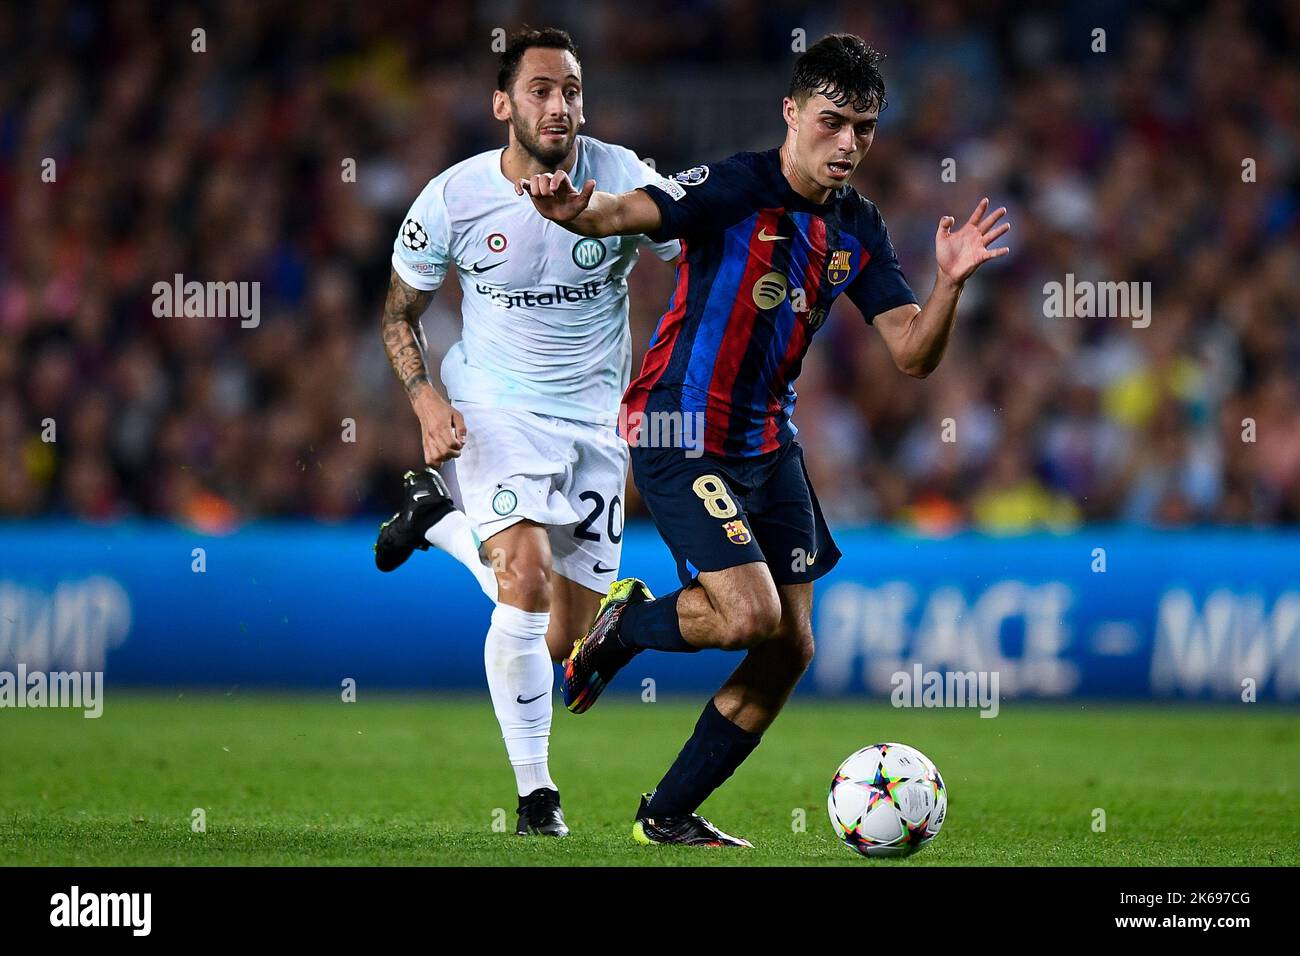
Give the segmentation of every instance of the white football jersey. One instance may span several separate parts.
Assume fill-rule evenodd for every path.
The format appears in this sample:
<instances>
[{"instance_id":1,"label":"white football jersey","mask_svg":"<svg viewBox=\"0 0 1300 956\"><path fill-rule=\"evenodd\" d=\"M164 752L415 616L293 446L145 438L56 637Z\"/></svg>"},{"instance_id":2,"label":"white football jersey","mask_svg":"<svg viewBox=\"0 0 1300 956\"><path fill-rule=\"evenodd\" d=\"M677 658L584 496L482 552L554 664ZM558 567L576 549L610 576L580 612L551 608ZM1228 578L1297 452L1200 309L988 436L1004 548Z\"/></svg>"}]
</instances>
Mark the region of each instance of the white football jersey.
<instances>
[{"instance_id":1,"label":"white football jersey","mask_svg":"<svg viewBox=\"0 0 1300 956\"><path fill-rule=\"evenodd\" d=\"M467 159L430 181L414 202L395 239L392 264L400 278L414 289L436 290L454 265L464 294L462 339L448 351L440 371L450 399L513 408L590 423L613 424L629 380L631 356L626 278L638 259L638 246L645 242L665 262L680 254L679 242L652 243L643 236L592 238L578 236L537 214L528 195L518 196L500 169L501 150L491 150ZM621 193L661 178L628 149L579 135L575 165L569 176L578 186L593 178L601 191Z\"/></svg>"}]
</instances>

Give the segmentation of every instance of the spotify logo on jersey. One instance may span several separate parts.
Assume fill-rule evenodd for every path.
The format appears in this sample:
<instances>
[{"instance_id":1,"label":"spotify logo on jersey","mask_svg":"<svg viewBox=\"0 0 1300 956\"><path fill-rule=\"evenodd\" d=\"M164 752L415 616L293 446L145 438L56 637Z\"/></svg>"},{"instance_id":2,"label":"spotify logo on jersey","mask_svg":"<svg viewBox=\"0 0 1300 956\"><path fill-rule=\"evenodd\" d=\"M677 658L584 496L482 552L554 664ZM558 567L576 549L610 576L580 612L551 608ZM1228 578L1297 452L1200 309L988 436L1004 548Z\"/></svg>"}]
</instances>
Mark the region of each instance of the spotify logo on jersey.
<instances>
[{"instance_id":1,"label":"spotify logo on jersey","mask_svg":"<svg viewBox=\"0 0 1300 956\"><path fill-rule=\"evenodd\" d=\"M753 300L760 309L771 309L777 307L785 300L787 292L787 280L784 274L773 270L756 281L752 291Z\"/></svg>"},{"instance_id":2,"label":"spotify logo on jersey","mask_svg":"<svg viewBox=\"0 0 1300 956\"><path fill-rule=\"evenodd\" d=\"M575 264L584 269L592 269L600 265L605 259L607 252L605 245L597 239L587 237L579 240L575 245L572 252L572 258Z\"/></svg>"}]
</instances>

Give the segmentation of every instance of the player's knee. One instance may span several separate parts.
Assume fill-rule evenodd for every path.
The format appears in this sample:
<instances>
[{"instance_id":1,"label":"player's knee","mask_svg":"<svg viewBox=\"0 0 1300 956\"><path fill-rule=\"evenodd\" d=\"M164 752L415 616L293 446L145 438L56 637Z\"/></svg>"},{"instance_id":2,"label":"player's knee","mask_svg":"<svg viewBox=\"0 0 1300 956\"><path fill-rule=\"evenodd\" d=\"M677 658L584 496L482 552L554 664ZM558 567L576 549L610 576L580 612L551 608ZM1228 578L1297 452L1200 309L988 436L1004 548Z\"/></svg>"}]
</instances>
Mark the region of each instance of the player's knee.
<instances>
[{"instance_id":1,"label":"player's knee","mask_svg":"<svg viewBox=\"0 0 1300 956\"><path fill-rule=\"evenodd\" d=\"M546 612L550 610L551 600L550 571L539 562L524 559L506 562L504 569L498 572L499 600L530 612Z\"/></svg>"},{"instance_id":2,"label":"player's knee","mask_svg":"<svg viewBox=\"0 0 1300 956\"><path fill-rule=\"evenodd\" d=\"M779 601L773 596L771 601L764 596L738 604L724 611L720 646L727 650L739 650L754 646L767 640L777 632L780 625L781 613Z\"/></svg>"}]
</instances>

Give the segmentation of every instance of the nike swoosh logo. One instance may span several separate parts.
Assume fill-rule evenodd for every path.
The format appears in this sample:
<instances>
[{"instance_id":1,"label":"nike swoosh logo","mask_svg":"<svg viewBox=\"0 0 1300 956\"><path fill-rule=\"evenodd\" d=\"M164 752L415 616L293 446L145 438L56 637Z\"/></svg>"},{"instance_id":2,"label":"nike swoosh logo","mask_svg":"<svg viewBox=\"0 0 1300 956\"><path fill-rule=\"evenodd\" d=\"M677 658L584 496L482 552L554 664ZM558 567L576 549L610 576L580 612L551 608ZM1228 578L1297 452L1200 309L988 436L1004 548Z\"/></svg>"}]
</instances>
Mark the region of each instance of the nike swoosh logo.
<instances>
[{"instance_id":1,"label":"nike swoosh logo","mask_svg":"<svg viewBox=\"0 0 1300 956\"><path fill-rule=\"evenodd\" d=\"M430 495L430 493L426 491L416 492L413 496L413 500L419 500Z\"/></svg>"},{"instance_id":2,"label":"nike swoosh logo","mask_svg":"<svg viewBox=\"0 0 1300 956\"><path fill-rule=\"evenodd\" d=\"M535 701L547 695L544 691L543 693L527 699L523 699L521 695L517 695L516 702L520 704L527 704Z\"/></svg>"},{"instance_id":3,"label":"nike swoosh logo","mask_svg":"<svg viewBox=\"0 0 1300 956\"><path fill-rule=\"evenodd\" d=\"M501 260L501 261L485 266L478 264L477 263L469 267L468 271L473 274L477 275L487 272L504 264L509 260Z\"/></svg>"},{"instance_id":4,"label":"nike swoosh logo","mask_svg":"<svg viewBox=\"0 0 1300 956\"><path fill-rule=\"evenodd\" d=\"M760 230L758 236L758 240L767 242L776 241L790 238L790 237L778 235L772 235L767 233L765 227Z\"/></svg>"},{"instance_id":5,"label":"nike swoosh logo","mask_svg":"<svg viewBox=\"0 0 1300 956\"><path fill-rule=\"evenodd\" d=\"M602 566L601 562L597 561L593 566L593 571L598 574L614 573L617 568L606 568Z\"/></svg>"}]
</instances>

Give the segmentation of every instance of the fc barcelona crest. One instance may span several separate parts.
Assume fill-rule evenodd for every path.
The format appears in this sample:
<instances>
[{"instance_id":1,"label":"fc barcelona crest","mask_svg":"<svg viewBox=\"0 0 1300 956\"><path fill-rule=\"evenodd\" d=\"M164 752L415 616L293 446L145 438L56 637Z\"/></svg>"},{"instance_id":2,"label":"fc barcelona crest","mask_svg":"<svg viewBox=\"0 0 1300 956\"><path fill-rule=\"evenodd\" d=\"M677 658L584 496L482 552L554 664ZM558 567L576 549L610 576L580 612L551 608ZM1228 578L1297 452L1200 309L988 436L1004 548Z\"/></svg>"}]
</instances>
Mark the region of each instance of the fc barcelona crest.
<instances>
[{"instance_id":1,"label":"fc barcelona crest","mask_svg":"<svg viewBox=\"0 0 1300 956\"><path fill-rule=\"evenodd\" d=\"M851 271L850 254L849 250L834 250L828 260L827 271L828 278L832 284L838 285L847 279Z\"/></svg>"},{"instance_id":2,"label":"fc barcelona crest","mask_svg":"<svg viewBox=\"0 0 1300 956\"><path fill-rule=\"evenodd\" d=\"M750 533L744 524L742 520L728 521L724 524L723 528L731 542L741 545L749 543L751 539Z\"/></svg>"}]
</instances>

